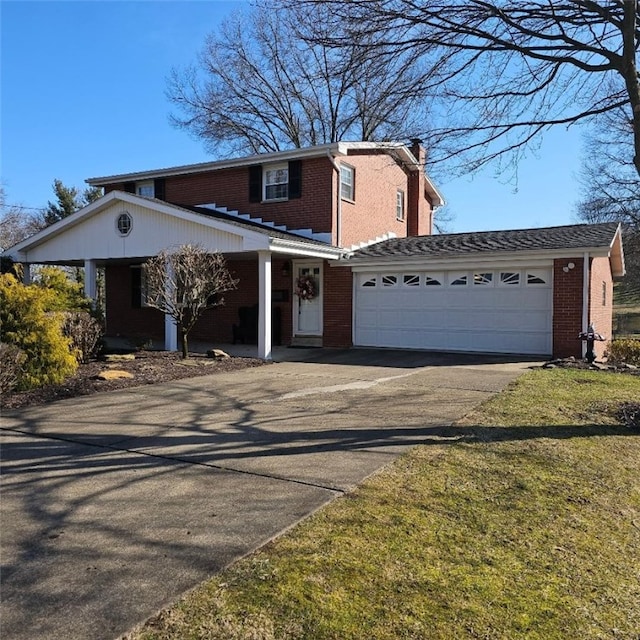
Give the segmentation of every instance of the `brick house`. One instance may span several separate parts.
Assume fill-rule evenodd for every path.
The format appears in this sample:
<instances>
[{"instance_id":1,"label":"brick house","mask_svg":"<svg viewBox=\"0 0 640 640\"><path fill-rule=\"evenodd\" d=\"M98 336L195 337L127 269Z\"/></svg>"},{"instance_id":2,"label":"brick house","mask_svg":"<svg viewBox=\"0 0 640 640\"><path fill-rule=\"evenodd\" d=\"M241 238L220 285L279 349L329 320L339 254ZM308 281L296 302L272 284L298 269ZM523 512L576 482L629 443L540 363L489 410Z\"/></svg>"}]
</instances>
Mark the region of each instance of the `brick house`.
<instances>
[{"instance_id":1,"label":"brick house","mask_svg":"<svg viewBox=\"0 0 640 640\"><path fill-rule=\"evenodd\" d=\"M225 295L225 305L206 312L192 332L192 339L224 344L236 339L257 343L259 356L269 358L273 344L337 347L366 346L547 355L582 355L577 333L593 320L599 333L611 336L612 278L624 274L621 232L616 224L580 225L540 229L431 236L433 213L444 201L424 170L425 152L416 140L410 146L399 143L342 142L256 156L89 179L87 183L105 189L103 198L4 252L24 265L43 263L85 266L87 295L94 296L96 268L105 269L107 335L164 338L167 349L176 349L177 331L169 318L146 306L140 265L160 250L190 242L224 253L240 286ZM296 295L297 285L310 282L315 290L311 300Z\"/></svg>"}]
</instances>

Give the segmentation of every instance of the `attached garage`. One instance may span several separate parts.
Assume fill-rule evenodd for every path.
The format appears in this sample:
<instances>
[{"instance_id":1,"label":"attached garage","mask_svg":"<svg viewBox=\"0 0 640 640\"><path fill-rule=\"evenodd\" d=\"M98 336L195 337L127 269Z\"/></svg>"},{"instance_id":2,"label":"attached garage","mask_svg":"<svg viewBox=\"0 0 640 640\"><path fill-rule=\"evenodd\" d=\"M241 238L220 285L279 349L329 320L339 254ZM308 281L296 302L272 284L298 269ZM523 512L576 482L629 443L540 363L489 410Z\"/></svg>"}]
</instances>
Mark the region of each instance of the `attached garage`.
<instances>
[{"instance_id":1,"label":"attached garage","mask_svg":"<svg viewBox=\"0 0 640 640\"><path fill-rule=\"evenodd\" d=\"M461 269L442 271L422 271L415 269L396 271L389 270L357 274L355 290L355 345L367 346L456 351L532 354L550 355L552 348L552 269L509 267L493 269L480 267L476 269Z\"/></svg>"},{"instance_id":2,"label":"attached garage","mask_svg":"<svg viewBox=\"0 0 640 640\"><path fill-rule=\"evenodd\" d=\"M393 238L354 250L347 259L353 274L353 298L352 339L355 346L378 347L563 357L570 355L580 356L584 347L577 335L592 323L599 333L611 338L612 295L613 277L625 274L620 228L614 223L532 229ZM600 358L604 352L604 342L598 345Z\"/></svg>"}]
</instances>

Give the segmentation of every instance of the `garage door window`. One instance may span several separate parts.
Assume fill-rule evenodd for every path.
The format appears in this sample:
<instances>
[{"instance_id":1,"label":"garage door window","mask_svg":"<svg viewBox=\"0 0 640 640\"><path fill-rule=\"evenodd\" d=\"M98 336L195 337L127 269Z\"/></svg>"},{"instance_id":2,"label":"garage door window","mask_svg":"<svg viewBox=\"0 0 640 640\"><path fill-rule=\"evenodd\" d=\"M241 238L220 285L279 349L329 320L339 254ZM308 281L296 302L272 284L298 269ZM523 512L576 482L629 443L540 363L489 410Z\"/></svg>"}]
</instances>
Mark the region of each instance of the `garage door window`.
<instances>
[{"instance_id":1,"label":"garage door window","mask_svg":"<svg viewBox=\"0 0 640 640\"><path fill-rule=\"evenodd\" d=\"M376 276L367 279L362 282L361 286L364 287L376 287L377 282L376 281Z\"/></svg>"},{"instance_id":2,"label":"garage door window","mask_svg":"<svg viewBox=\"0 0 640 640\"><path fill-rule=\"evenodd\" d=\"M478 272L474 274L474 285L484 286L488 286L492 285L493 281L493 272Z\"/></svg>"},{"instance_id":3,"label":"garage door window","mask_svg":"<svg viewBox=\"0 0 640 640\"><path fill-rule=\"evenodd\" d=\"M500 272L500 279L499 284L505 286L518 286L520 283L520 272Z\"/></svg>"},{"instance_id":4,"label":"garage door window","mask_svg":"<svg viewBox=\"0 0 640 640\"><path fill-rule=\"evenodd\" d=\"M420 279L419 275L415 274L405 274L403 277L403 282L404 286L411 287L418 287L420 283Z\"/></svg>"},{"instance_id":5,"label":"garage door window","mask_svg":"<svg viewBox=\"0 0 640 640\"><path fill-rule=\"evenodd\" d=\"M527 274L527 285L543 285L547 284L545 279L546 275L543 271L528 271Z\"/></svg>"},{"instance_id":6,"label":"garage door window","mask_svg":"<svg viewBox=\"0 0 640 640\"><path fill-rule=\"evenodd\" d=\"M458 274L452 273L450 276L451 280L450 281L451 286L466 286L468 283L468 274Z\"/></svg>"},{"instance_id":7,"label":"garage door window","mask_svg":"<svg viewBox=\"0 0 640 640\"><path fill-rule=\"evenodd\" d=\"M397 285L398 281L398 279L396 275L383 275L382 278L382 286L385 287L393 287Z\"/></svg>"},{"instance_id":8,"label":"garage door window","mask_svg":"<svg viewBox=\"0 0 640 640\"><path fill-rule=\"evenodd\" d=\"M425 286L441 286L442 284L443 277L438 274L427 275L425 277Z\"/></svg>"}]
</instances>

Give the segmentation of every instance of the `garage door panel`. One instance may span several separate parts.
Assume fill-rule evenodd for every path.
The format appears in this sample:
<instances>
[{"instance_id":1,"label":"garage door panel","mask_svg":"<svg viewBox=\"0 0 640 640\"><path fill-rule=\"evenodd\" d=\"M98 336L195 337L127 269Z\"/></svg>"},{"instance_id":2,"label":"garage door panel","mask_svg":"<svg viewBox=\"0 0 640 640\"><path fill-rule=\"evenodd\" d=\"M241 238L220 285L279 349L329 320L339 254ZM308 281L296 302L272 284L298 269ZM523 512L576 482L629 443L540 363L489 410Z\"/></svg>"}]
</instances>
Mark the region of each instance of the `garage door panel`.
<instances>
[{"instance_id":1,"label":"garage door panel","mask_svg":"<svg viewBox=\"0 0 640 640\"><path fill-rule=\"evenodd\" d=\"M543 354L551 353L552 309L551 269L536 269L544 282L532 286L527 284L526 269L503 269L494 271L487 284L476 285L470 276L467 285L450 285L461 273L441 273L441 285L425 286L425 272L420 275L420 286L402 286L405 281L401 272L397 273L396 286L356 287L354 342L359 345L462 351ZM521 273L517 285L502 284L499 271L511 271ZM378 284L382 282L381 274L376 274ZM491 270L483 268L481 272L486 273Z\"/></svg>"}]
</instances>

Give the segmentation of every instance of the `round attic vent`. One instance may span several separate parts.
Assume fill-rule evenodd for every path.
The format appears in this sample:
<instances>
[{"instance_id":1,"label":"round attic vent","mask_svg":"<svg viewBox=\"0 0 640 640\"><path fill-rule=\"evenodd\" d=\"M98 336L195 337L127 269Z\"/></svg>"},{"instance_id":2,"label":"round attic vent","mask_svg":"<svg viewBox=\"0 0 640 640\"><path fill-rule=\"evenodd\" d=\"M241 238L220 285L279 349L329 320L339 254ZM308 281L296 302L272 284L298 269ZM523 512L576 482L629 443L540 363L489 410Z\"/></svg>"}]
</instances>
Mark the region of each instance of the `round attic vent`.
<instances>
[{"instance_id":1,"label":"round attic vent","mask_svg":"<svg viewBox=\"0 0 640 640\"><path fill-rule=\"evenodd\" d=\"M130 214L126 210L118 216L116 225L118 231L121 236L128 236L131 231L132 227L132 219Z\"/></svg>"}]
</instances>

